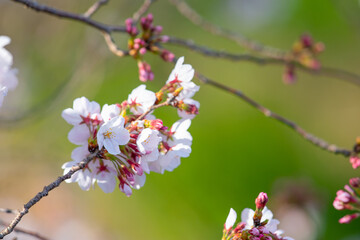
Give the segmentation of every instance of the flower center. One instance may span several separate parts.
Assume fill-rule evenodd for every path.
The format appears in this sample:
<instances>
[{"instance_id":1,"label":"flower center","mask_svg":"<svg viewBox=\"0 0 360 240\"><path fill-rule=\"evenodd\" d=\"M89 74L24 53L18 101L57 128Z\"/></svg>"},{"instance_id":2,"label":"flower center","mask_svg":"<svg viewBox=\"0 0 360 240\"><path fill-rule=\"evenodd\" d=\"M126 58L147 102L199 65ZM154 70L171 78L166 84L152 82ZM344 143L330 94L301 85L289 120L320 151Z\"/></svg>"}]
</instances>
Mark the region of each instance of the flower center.
<instances>
[{"instance_id":1,"label":"flower center","mask_svg":"<svg viewBox=\"0 0 360 240\"><path fill-rule=\"evenodd\" d=\"M109 138L110 139L115 137L115 135L113 131L110 131L113 129L110 128L109 130L104 133L104 137L107 138Z\"/></svg>"}]
</instances>

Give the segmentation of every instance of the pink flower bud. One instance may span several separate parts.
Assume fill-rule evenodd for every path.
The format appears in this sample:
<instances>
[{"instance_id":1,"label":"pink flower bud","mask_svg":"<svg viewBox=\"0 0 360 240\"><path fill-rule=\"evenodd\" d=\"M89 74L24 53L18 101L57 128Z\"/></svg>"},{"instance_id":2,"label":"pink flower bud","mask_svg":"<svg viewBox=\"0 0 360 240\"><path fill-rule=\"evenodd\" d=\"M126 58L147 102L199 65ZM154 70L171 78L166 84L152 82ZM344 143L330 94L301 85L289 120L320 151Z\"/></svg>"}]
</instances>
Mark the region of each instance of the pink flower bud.
<instances>
[{"instance_id":1,"label":"pink flower bud","mask_svg":"<svg viewBox=\"0 0 360 240\"><path fill-rule=\"evenodd\" d=\"M161 54L162 59L167 62L172 62L174 60L175 56L173 53L167 50L163 50Z\"/></svg>"},{"instance_id":2,"label":"pink flower bud","mask_svg":"<svg viewBox=\"0 0 360 240\"><path fill-rule=\"evenodd\" d=\"M344 203L338 199L336 197L333 203L334 208L338 210L344 210L345 208Z\"/></svg>"},{"instance_id":3,"label":"pink flower bud","mask_svg":"<svg viewBox=\"0 0 360 240\"><path fill-rule=\"evenodd\" d=\"M234 232L237 233L241 231L245 228L246 224L247 223L241 222L239 223L237 223L239 224L235 227Z\"/></svg>"},{"instance_id":4,"label":"pink flower bud","mask_svg":"<svg viewBox=\"0 0 360 240\"><path fill-rule=\"evenodd\" d=\"M157 34L158 35L162 32L163 28L164 27L157 25L159 26L155 26L153 29L154 34Z\"/></svg>"},{"instance_id":5,"label":"pink flower bud","mask_svg":"<svg viewBox=\"0 0 360 240\"><path fill-rule=\"evenodd\" d=\"M342 202L345 203L355 202L353 200L353 198L349 193L342 190L338 190L340 191L337 191L337 194L336 199L337 199Z\"/></svg>"},{"instance_id":6,"label":"pink flower bud","mask_svg":"<svg viewBox=\"0 0 360 240\"><path fill-rule=\"evenodd\" d=\"M360 178L358 177L356 178L352 178L349 180L349 184L354 188L359 188L360 186Z\"/></svg>"},{"instance_id":7,"label":"pink flower bud","mask_svg":"<svg viewBox=\"0 0 360 240\"><path fill-rule=\"evenodd\" d=\"M146 48L142 47L144 48L140 48L139 52L142 56L143 55L147 52Z\"/></svg>"},{"instance_id":8,"label":"pink flower bud","mask_svg":"<svg viewBox=\"0 0 360 240\"><path fill-rule=\"evenodd\" d=\"M138 63L139 73L139 79L144 82L148 81L152 81L154 77L154 75L152 71L151 72L151 67L148 63L144 62L140 62Z\"/></svg>"},{"instance_id":9,"label":"pink flower bud","mask_svg":"<svg viewBox=\"0 0 360 240\"><path fill-rule=\"evenodd\" d=\"M296 81L295 68L292 64L290 65L285 66L285 70L283 74L283 82L286 84L292 84Z\"/></svg>"},{"instance_id":10,"label":"pink flower bud","mask_svg":"<svg viewBox=\"0 0 360 240\"><path fill-rule=\"evenodd\" d=\"M358 218L360 215L360 213L353 213L355 214L346 215L343 217L339 219L339 223L344 224L344 223L348 224L349 223L354 219Z\"/></svg>"},{"instance_id":11,"label":"pink flower bud","mask_svg":"<svg viewBox=\"0 0 360 240\"><path fill-rule=\"evenodd\" d=\"M360 166L360 158L357 156L351 156L350 159L350 163L351 163L353 168L356 169Z\"/></svg>"},{"instance_id":12,"label":"pink flower bud","mask_svg":"<svg viewBox=\"0 0 360 240\"><path fill-rule=\"evenodd\" d=\"M134 37L135 36L138 34L138 31L136 27L132 25L134 24L134 23L132 18L128 18L127 20L126 18L125 24L127 33L128 33L132 36Z\"/></svg>"},{"instance_id":13,"label":"pink flower bud","mask_svg":"<svg viewBox=\"0 0 360 240\"><path fill-rule=\"evenodd\" d=\"M154 119L156 120L151 120L150 124L150 128L155 130L159 130L163 128L163 124L162 120L158 119Z\"/></svg>"},{"instance_id":14,"label":"pink flower bud","mask_svg":"<svg viewBox=\"0 0 360 240\"><path fill-rule=\"evenodd\" d=\"M169 41L170 37L165 35L164 35L160 37L160 41L163 43L165 43Z\"/></svg>"},{"instance_id":15,"label":"pink flower bud","mask_svg":"<svg viewBox=\"0 0 360 240\"><path fill-rule=\"evenodd\" d=\"M253 236L259 236L260 234L259 230L256 228L251 228L253 229L249 230L249 233Z\"/></svg>"},{"instance_id":16,"label":"pink flower bud","mask_svg":"<svg viewBox=\"0 0 360 240\"><path fill-rule=\"evenodd\" d=\"M256 207L258 209L263 209L266 205L266 204L268 201L268 197L266 193L262 192L260 193L259 194L255 201Z\"/></svg>"},{"instance_id":17,"label":"pink flower bud","mask_svg":"<svg viewBox=\"0 0 360 240\"><path fill-rule=\"evenodd\" d=\"M303 45L305 48L309 48L313 45L313 41L312 37L308 34L305 34L301 36L301 41Z\"/></svg>"}]
</instances>

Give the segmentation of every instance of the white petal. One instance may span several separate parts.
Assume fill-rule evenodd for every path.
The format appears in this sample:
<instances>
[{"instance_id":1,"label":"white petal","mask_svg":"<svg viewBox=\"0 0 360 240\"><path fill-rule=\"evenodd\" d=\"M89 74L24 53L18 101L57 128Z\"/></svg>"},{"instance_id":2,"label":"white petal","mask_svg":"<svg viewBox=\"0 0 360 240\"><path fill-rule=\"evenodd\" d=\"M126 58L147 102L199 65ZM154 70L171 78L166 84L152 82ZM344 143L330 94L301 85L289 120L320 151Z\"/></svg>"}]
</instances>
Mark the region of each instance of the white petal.
<instances>
[{"instance_id":1,"label":"white petal","mask_svg":"<svg viewBox=\"0 0 360 240\"><path fill-rule=\"evenodd\" d=\"M104 146L107 151L111 154L115 155L120 154L120 151L119 146L116 142L111 140L112 139L105 139L103 143L104 143Z\"/></svg>"},{"instance_id":2,"label":"white petal","mask_svg":"<svg viewBox=\"0 0 360 240\"><path fill-rule=\"evenodd\" d=\"M241 216L241 222L242 222L246 223L245 229L250 229L253 225L253 217L255 213L252 209L246 208L242 211Z\"/></svg>"},{"instance_id":3,"label":"white petal","mask_svg":"<svg viewBox=\"0 0 360 240\"><path fill-rule=\"evenodd\" d=\"M78 125L73 127L68 134L68 137L69 141L75 144L79 145L83 145L88 143L88 140L90 136L90 134L89 130L86 125L82 124L83 125Z\"/></svg>"},{"instance_id":4,"label":"white petal","mask_svg":"<svg viewBox=\"0 0 360 240\"><path fill-rule=\"evenodd\" d=\"M11 41L10 37L6 36L0 36L0 48L1 48L9 44Z\"/></svg>"},{"instance_id":5,"label":"white petal","mask_svg":"<svg viewBox=\"0 0 360 240\"><path fill-rule=\"evenodd\" d=\"M134 187L135 189L139 189L144 186L146 179L146 175L144 174L140 175L142 176L136 175L135 176L135 182Z\"/></svg>"},{"instance_id":6,"label":"white petal","mask_svg":"<svg viewBox=\"0 0 360 240\"><path fill-rule=\"evenodd\" d=\"M98 178L97 183L98 185L105 193L109 193L113 192L116 186L116 178L113 176L110 177L106 179L99 180Z\"/></svg>"},{"instance_id":7,"label":"white petal","mask_svg":"<svg viewBox=\"0 0 360 240\"><path fill-rule=\"evenodd\" d=\"M280 222L276 219L273 219L269 220L269 222L265 225L266 229L267 229L271 232L275 232L277 230L277 226Z\"/></svg>"},{"instance_id":8,"label":"white petal","mask_svg":"<svg viewBox=\"0 0 360 240\"><path fill-rule=\"evenodd\" d=\"M265 221L266 219L270 221L273 217L273 213L265 206L262 212L262 216L261 221Z\"/></svg>"},{"instance_id":9,"label":"white petal","mask_svg":"<svg viewBox=\"0 0 360 240\"><path fill-rule=\"evenodd\" d=\"M81 123L82 121L82 119L79 114L75 110L71 108L64 109L61 115L64 119L64 120L70 124L75 125L77 125Z\"/></svg>"},{"instance_id":10,"label":"white petal","mask_svg":"<svg viewBox=\"0 0 360 240\"><path fill-rule=\"evenodd\" d=\"M231 208L225 223L225 226L226 230L229 230L235 223L237 216L237 214L235 210Z\"/></svg>"}]
</instances>

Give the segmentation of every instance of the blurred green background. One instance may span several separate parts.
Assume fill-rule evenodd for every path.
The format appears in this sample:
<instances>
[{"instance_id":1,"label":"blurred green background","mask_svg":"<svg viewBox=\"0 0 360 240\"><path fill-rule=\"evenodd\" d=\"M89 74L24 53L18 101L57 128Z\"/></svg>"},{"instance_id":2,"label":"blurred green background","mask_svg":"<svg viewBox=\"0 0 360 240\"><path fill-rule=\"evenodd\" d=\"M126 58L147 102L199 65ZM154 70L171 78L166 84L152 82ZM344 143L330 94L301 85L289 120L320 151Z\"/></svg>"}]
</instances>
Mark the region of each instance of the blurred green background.
<instances>
[{"instance_id":1,"label":"blurred green background","mask_svg":"<svg viewBox=\"0 0 360 240\"><path fill-rule=\"evenodd\" d=\"M337 211L331 206L337 190L344 186L351 177L359 176L359 170L353 170L347 158L326 152L307 142L285 126L264 116L238 98L207 85L201 85L200 92L193 97L201 103L200 114L193 121L190 131L194 139L191 157L182 160L180 167L163 175L153 173L147 176L146 185L129 198L119 191L106 195L98 187L88 192L81 191L77 184L64 184L35 206L19 225L39 232L53 239L171 239L175 240L194 239L221 239L224 222L231 206L239 213L246 207L254 208L254 199L260 191L268 192L270 198L269 207L281 222L279 228L285 229L285 235L300 239L360 239L359 219L348 225L341 225L336 221L348 212ZM0 35L11 36L12 42L7 48L14 55L14 66L18 69L19 87L14 91L9 93L0 112L0 150L1 156L0 179L0 207L19 208L62 172L61 165L70 159L71 150L75 148L66 138L71 127L60 116L62 110L71 106L76 97L85 96L102 104L120 102L139 84L137 67L133 58L117 58L108 50L101 33L80 23L61 19L27 9L20 5L6 0L0 0ZM294 85L284 85L281 79L283 65L261 66L246 62L237 63L205 57L180 47L166 45L178 56L185 56L185 61L206 76L239 89L263 105L296 122L310 132L330 142L350 149L360 134L360 87L344 81L297 72L298 80ZM320 56L321 63L326 66L336 67L360 74L360 6L358 1L298 0L225 0L227 1L201 0L189 2L205 19L268 45L288 50L302 33L311 33L315 40L324 42L326 49ZM167 1L157 1L151 8L156 24L162 24L165 34L193 40L199 44L236 53L247 52L234 43L200 29L186 19ZM143 2L139 0L112 0L93 17L103 22L121 25ZM151 64L156 79L146 85L154 92L161 87L173 67L155 56L147 55L146 60ZM83 13L94 1L63 1L49 0L39 2L72 12ZM162 110L158 113L168 125L177 120L177 114L171 108L171 113ZM126 47L126 37L116 35L119 46ZM1 213L0 218L9 220L10 216ZM18 239L26 239L22 234Z\"/></svg>"}]
</instances>

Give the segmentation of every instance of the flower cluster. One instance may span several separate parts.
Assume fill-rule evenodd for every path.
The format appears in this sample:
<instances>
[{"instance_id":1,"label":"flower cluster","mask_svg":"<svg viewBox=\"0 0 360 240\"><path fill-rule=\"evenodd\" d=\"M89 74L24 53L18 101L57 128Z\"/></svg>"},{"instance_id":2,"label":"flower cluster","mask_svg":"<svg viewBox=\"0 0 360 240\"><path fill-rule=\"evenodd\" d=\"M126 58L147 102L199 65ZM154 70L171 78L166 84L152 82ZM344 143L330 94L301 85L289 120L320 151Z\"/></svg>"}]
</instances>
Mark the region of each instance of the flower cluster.
<instances>
[{"instance_id":1,"label":"flower cluster","mask_svg":"<svg viewBox=\"0 0 360 240\"><path fill-rule=\"evenodd\" d=\"M154 75L149 64L143 60L143 55L148 51L159 55L164 61L171 62L175 59L175 55L169 51L165 49L161 49L155 45L161 42L167 42L169 38L165 36L160 35L162 31L162 26L157 26L153 25L153 18L152 14L148 14L147 16L140 19L141 31L140 37L139 35L138 37L139 31L135 25L134 21L131 17L125 21L126 26L126 30L130 37L129 42L128 40L129 54L136 59L138 63L139 73L139 79L144 82L154 79Z\"/></svg>"},{"instance_id":2,"label":"flower cluster","mask_svg":"<svg viewBox=\"0 0 360 240\"><path fill-rule=\"evenodd\" d=\"M337 191L337 195L333 203L334 208L338 210L344 210L346 209L356 211L356 213L346 215L340 219L339 218L339 223L349 223L354 219L359 217L360 215L360 178L353 178L349 180L349 185L345 185L344 190L341 190Z\"/></svg>"},{"instance_id":3,"label":"flower cluster","mask_svg":"<svg viewBox=\"0 0 360 240\"><path fill-rule=\"evenodd\" d=\"M188 130L191 124L191 119L198 113L199 103L191 98L200 88L191 81L194 75L194 69L189 64L183 64L184 58L182 57L178 61L165 86L157 93L147 90L145 85L141 85L133 90L126 101L119 104L105 105L100 110L100 105L83 97L74 100L73 107L63 110L62 117L73 127L68 135L69 141L80 146L73 150L71 157L73 161L65 163L62 167L65 173L92 153L98 152L95 159L89 162L85 168L72 175L68 182L77 182L83 190L89 190L96 182L105 193L112 192L116 186L118 178L120 190L128 196L132 195L132 189L138 189L144 185L146 177L144 173L172 171L179 166L181 157L188 157L191 152L192 137ZM151 114L152 110L163 106L172 106L177 108L181 119L177 121L169 128L164 125L162 120Z\"/></svg>"},{"instance_id":4,"label":"flower cluster","mask_svg":"<svg viewBox=\"0 0 360 240\"><path fill-rule=\"evenodd\" d=\"M236 221L237 215L235 211L231 208L228 216L224 225L223 237L221 238L224 240L293 240L289 237L281 237L282 232L284 231L276 229L279 222L277 219L273 219L273 214L266 206L267 201L268 203L268 198L266 193L261 192L255 201L256 207L255 211L251 209L247 208L242 211L241 216L241 222L238 223L234 229L233 227Z\"/></svg>"},{"instance_id":5,"label":"flower cluster","mask_svg":"<svg viewBox=\"0 0 360 240\"><path fill-rule=\"evenodd\" d=\"M317 57L318 54L324 51L325 47L323 43L319 42L315 43L311 36L307 34L305 34L300 37L300 39L295 42L290 53L290 57L289 57L292 61L285 65L285 70L283 76L283 80L286 84L290 84L296 82L295 67L295 63L299 63L304 66L311 69L316 70L320 69L321 65Z\"/></svg>"},{"instance_id":6,"label":"flower cluster","mask_svg":"<svg viewBox=\"0 0 360 240\"><path fill-rule=\"evenodd\" d=\"M7 95L8 90L12 90L16 88L18 81L16 75L17 70L11 68L13 63L13 58L10 52L5 49L4 46L8 45L11 41L10 37L4 36L0 36L0 107L1 107L5 96Z\"/></svg>"}]
</instances>

